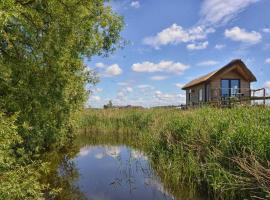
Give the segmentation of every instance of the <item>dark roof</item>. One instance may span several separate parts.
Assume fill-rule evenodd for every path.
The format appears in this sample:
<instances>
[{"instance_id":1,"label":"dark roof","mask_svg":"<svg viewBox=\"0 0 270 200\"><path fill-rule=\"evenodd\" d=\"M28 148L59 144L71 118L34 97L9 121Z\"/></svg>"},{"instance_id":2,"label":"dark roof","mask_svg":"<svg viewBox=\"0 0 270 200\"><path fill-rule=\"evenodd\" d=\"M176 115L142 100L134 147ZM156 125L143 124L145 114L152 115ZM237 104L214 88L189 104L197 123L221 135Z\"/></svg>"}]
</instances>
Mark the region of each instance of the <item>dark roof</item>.
<instances>
[{"instance_id":1,"label":"dark roof","mask_svg":"<svg viewBox=\"0 0 270 200\"><path fill-rule=\"evenodd\" d=\"M220 74L226 70L236 65L237 64L244 70L247 75L250 82L253 82L257 80L253 73L249 70L242 60L238 59L234 59L236 60L233 60L229 63L223 67L218 70L212 72L200 77L193 80L188 83L181 88L183 89L187 89L194 86L205 82L208 81L213 78L217 75Z\"/></svg>"}]
</instances>

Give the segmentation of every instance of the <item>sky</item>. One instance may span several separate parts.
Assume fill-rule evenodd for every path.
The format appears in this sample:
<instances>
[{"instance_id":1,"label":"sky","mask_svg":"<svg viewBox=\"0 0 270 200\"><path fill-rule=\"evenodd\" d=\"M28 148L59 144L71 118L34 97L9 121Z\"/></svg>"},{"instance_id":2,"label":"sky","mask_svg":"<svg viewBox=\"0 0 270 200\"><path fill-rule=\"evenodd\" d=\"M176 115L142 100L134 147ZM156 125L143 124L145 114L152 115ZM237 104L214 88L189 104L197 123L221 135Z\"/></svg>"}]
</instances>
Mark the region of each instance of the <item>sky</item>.
<instances>
[{"instance_id":1,"label":"sky","mask_svg":"<svg viewBox=\"0 0 270 200\"><path fill-rule=\"evenodd\" d=\"M100 108L110 100L115 105L134 105L148 107L163 105L179 105L185 102L185 94L181 87L186 83L195 78L220 68L228 63L233 59L242 59L259 80L252 84L252 88L266 87L270 90L270 0L151 0L113 0L109 3L115 12L124 17L125 27L121 35L128 43L123 49L119 49L108 57L96 56L89 59L85 59L85 63L88 68L96 71L99 75L100 81L96 86L91 88L93 92L89 97L87 106Z\"/></svg>"}]
</instances>

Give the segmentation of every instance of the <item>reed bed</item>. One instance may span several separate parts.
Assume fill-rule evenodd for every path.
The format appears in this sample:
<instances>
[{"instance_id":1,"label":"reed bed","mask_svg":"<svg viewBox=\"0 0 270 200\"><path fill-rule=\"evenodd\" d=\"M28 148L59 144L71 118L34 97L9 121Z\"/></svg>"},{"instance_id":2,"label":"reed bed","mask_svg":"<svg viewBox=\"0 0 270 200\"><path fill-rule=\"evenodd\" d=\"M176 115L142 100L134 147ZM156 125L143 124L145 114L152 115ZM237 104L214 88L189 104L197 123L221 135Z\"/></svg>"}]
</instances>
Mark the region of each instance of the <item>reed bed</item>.
<instances>
[{"instance_id":1,"label":"reed bed","mask_svg":"<svg viewBox=\"0 0 270 200\"><path fill-rule=\"evenodd\" d=\"M80 123L81 133L90 134L94 131L103 134L113 135L117 137L125 135L132 135L132 140L128 142L144 150L162 173L162 177L168 180L176 186L183 184L187 184L195 190L206 191L211 199L270 199L270 108L256 107L241 107L232 109L203 108L194 110L183 111L174 109L115 109L97 110L91 109L84 111Z\"/></svg>"}]
</instances>

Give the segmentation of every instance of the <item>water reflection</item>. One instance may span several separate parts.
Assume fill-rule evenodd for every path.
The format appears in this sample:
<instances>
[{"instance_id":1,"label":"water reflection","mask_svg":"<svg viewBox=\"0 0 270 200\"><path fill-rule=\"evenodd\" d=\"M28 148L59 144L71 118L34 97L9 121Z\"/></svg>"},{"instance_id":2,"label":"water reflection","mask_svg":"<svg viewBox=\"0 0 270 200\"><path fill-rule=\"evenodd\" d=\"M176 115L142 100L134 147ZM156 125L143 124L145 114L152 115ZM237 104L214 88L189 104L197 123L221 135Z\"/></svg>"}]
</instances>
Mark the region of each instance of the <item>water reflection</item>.
<instances>
[{"instance_id":1,"label":"water reflection","mask_svg":"<svg viewBox=\"0 0 270 200\"><path fill-rule=\"evenodd\" d=\"M115 137L112 135L93 134L90 136L82 135L75 140L75 143L61 153L52 152L48 157L51 164L51 171L49 175L44 178L44 182L50 185L46 194L45 199L52 199L67 200L71 199L78 200L88 199L93 200L124 200L128 199L137 200L149 200L153 199L158 200L186 199L199 200L206 199L194 195L194 192L188 189L179 187L171 182L167 175L164 177L163 171L159 171L159 167L141 151L137 149L132 135L126 135L127 138ZM125 145L133 146L133 148Z\"/></svg>"},{"instance_id":2,"label":"water reflection","mask_svg":"<svg viewBox=\"0 0 270 200\"><path fill-rule=\"evenodd\" d=\"M73 160L76 164L81 177L74 183L84 194L89 199L106 199L110 200L133 199L173 199L164 189L157 176L153 172L144 154L138 150L134 150L124 146L89 146L83 147L77 157Z\"/></svg>"}]
</instances>

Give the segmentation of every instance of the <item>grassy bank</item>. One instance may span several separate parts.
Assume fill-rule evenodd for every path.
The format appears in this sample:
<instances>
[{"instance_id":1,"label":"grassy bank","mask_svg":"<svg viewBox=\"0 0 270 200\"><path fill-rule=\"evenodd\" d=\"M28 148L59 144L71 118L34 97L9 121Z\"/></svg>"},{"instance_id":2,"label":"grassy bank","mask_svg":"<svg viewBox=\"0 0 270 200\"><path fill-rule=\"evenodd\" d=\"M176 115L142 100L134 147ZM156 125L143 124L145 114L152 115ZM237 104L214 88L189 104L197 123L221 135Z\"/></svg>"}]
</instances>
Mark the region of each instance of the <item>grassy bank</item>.
<instances>
[{"instance_id":1,"label":"grassy bank","mask_svg":"<svg viewBox=\"0 0 270 200\"><path fill-rule=\"evenodd\" d=\"M83 117L80 125L83 129L80 130L88 135L92 131L97 131L112 135L114 137L122 137L128 133L132 133L132 143L142 149L148 154L152 161L157 163L159 167L159 171L163 171L163 177L176 185L187 183L193 188L207 191L210 197L217 199L242 199L246 198L251 199L266 199L270 198L270 166L269 162L270 158L270 108L257 108L213 109L215 108L209 108L187 111L171 110L167 109L147 110L88 110L83 113Z\"/></svg>"}]
</instances>

